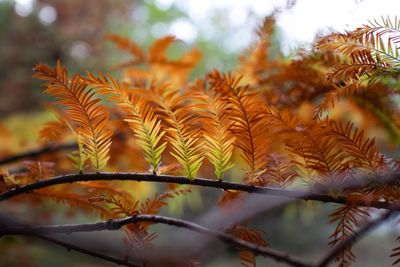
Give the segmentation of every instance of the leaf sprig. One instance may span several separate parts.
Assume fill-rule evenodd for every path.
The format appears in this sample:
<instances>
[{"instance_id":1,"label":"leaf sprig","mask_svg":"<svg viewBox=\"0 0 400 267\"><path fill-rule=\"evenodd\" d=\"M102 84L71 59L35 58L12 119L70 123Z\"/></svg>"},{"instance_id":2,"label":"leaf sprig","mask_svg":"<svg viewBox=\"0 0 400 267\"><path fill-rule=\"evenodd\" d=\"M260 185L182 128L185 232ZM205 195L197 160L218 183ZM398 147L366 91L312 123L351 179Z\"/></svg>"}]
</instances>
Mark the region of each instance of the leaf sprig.
<instances>
[{"instance_id":1,"label":"leaf sprig","mask_svg":"<svg viewBox=\"0 0 400 267\"><path fill-rule=\"evenodd\" d=\"M43 92L57 98L57 103L66 109L65 116L70 121L78 136L78 142L83 145L83 150L93 165L96 171L101 171L105 166L109 158L108 154L110 149L112 132L107 129L108 115L107 108L101 104L99 99L95 96L93 89L88 89L86 84L82 83L79 75L74 75L70 81L67 70L61 65L59 60L56 66L52 68L44 64L39 64L35 66L35 77L47 81L42 84L48 88Z\"/></svg>"}]
</instances>

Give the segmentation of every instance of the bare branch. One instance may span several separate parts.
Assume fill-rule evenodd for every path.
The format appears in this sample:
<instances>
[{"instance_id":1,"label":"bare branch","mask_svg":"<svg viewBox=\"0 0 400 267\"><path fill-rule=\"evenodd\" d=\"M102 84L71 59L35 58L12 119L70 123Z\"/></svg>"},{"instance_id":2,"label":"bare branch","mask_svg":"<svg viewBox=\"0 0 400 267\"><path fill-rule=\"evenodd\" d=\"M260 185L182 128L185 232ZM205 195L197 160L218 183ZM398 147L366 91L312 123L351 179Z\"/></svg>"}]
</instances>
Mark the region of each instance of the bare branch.
<instances>
[{"instance_id":1,"label":"bare branch","mask_svg":"<svg viewBox=\"0 0 400 267\"><path fill-rule=\"evenodd\" d=\"M65 248L69 251L74 251L100 259L106 261L114 263L122 266L133 267L143 267L140 265L138 265L131 263L124 259L121 259L113 257L106 255L103 253L99 253L79 246L50 237L44 235L38 234L31 234L34 236L40 239L47 241Z\"/></svg>"},{"instance_id":2,"label":"bare branch","mask_svg":"<svg viewBox=\"0 0 400 267\"><path fill-rule=\"evenodd\" d=\"M23 159L30 158L34 158L44 154L52 153L57 152L64 150L72 150L78 147L76 143L65 143L67 144L51 145L47 146L37 149L32 150L18 154L8 157L1 159L0 160L0 165L4 165L7 164Z\"/></svg>"},{"instance_id":3,"label":"bare branch","mask_svg":"<svg viewBox=\"0 0 400 267\"><path fill-rule=\"evenodd\" d=\"M294 199L309 200L342 204L350 203L349 202L345 196L333 196L326 194L316 193L309 191L290 190L277 188L255 186L232 182L215 180L203 178L196 178L190 181L187 177L181 176L158 175L146 173L126 173L118 172L110 173L104 172L102 173L95 173L73 174L58 176L44 180L39 181L4 192L0 196L0 202L24 193L28 193L34 190L51 186L70 183L86 181L111 181L115 180L124 181L139 181L168 183L192 185L229 190L234 190L252 193L261 194ZM363 207L371 207L381 209L396 210L400 209L399 204L385 201L377 201L360 200L351 202L351 204Z\"/></svg>"},{"instance_id":4,"label":"bare branch","mask_svg":"<svg viewBox=\"0 0 400 267\"><path fill-rule=\"evenodd\" d=\"M69 251L73 250L82 254L88 255L102 260L118 264L119 265L131 267L141 267L141 266L131 263L124 259L124 260L99 253L82 247L47 236L32 229L33 230L25 235L30 235L65 248ZM29 228L29 226L24 225L14 219L4 215L0 213L0 220L1 232L5 229L18 228ZM7 233L3 235L8 235L8 233ZM0 238L2 235L0 233Z\"/></svg>"},{"instance_id":5,"label":"bare branch","mask_svg":"<svg viewBox=\"0 0 400 267\"><path fill-rule=\"evenodd\" d=\"M358 240L363 236L374 229L375 228L389 219L396 214L398 214L394 211L386 211L383 215L378 218L367 223L357 231L350 237L343 241L339 243L326 253L326 255L322 257L322 259L314 266L317 267L323 267L327 266L330 262L334 260L337 255L344 250L350 245Z\"/></svg>"},{"instance_id":6,"label":"bare branch","mask_svg":"<svg viewBox=\"0 0 400 267\"><path fill-rule=\"evenodd\" d=\"M53 153L66 150L71 150L78 149L78 146L76 142L69 142L71 143L57 144L52 144L39 148L24 152L0 159L0 165L3 165L15 162L15 161L32 158L38 157L46 154ZM116 132L114 136L114 138L118 139L119 140L124 140L124 135L120 132Z\"/></svg>"},{"instance_id":7,"label":"bare branch","mask_svg":"<svg viewBox=\"0 0 400 267\"><path fill-rule=\"evenodd\" d=\"M89 232L107 230L117 230L125 225L142 221L165 224L188 229L192 231L219 239L228 245L237 248L243 248L252 252L257 255L260 255L274 259L280 262L284 262L292 266L299 267L310 267L311 265L298 258L286 253L273 249L259 246L250 242L235 238L231 235L218 231L210 229L194 223L179 219L156 215L148 215L144 214L124 218L122 219L110 219L110 220L86 224L59 225L47 226L25 226L7 227L0 230L0 235L34 235L42 238L42 235L55 234L70 234L76 232Z\"/></svg>"}]
</instances>

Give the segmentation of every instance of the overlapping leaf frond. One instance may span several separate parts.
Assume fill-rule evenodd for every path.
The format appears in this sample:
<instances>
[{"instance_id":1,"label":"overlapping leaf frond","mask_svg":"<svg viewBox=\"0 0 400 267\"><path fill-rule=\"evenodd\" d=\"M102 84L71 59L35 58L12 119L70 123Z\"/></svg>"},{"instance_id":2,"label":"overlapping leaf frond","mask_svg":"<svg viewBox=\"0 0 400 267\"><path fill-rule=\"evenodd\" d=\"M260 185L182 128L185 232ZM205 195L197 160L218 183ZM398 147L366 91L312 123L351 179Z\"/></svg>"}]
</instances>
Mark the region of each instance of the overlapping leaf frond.
<instances>
[{"instance_id":1,"label":"overlapping leaf frond","mask_svg":"<svg viewBox=\"0 0 400 267\"><path fill-rule=\"evenodd\" d=\"M185 195L191 192L191 188L187 188L181 189L177 188L172 190L164 192L165 193L161 194L156 193L152 199L148 198L145 202L141 204L140 211L143 214L158 214L160 209L161 208L167 205L168 205L167 200L181 195Z\"/></svg>"},{"instance_id":2,"label":"overlapping leaf frond","mask_svg":"<svg viewBox=\"0 0 400 267\"><path fill-rule=\"evenodd\" d=\"M349 61L349 65L354 65L354 69L349 73L362 74L367 73L362 71L363 70L369 71L372 70L382 70L388 67L398 67L400 62L396 44L393 43L393 38L388 37L388 41L386 44L381 33L369 30L365 31L365 28L360 28L353 31L342 34L340 33L334 33L320 40L319 47L326 49L330 49L345 56ZM344 67L349 67L348 65L344 65Z\"/></svg>"},{"instance_id":3,"label":"overlapping leaf frond","mask_svg":"<svg viewBox=\"0 0 400 267\"><path fill-rule=\"evenodd\" d=\"M329 120L329 126L334 136L340 144L346 151L351 158L351 163L354 169L362 169L367 170L373 172L378 172L385 164L383 155L379 153L376 147L374 139L369 139L364 137L364 132L355 127L354 123L348 122L344 125L333 120Z\"/></svg>"},{"instance_id":4,"label":"overlapping leaf frond","mask_svg":"<svg viewBox=\"0 0 400 267\"><path fill-rule=\"evenodd\" d=\"M273 14L269 16L265 17L261 25L256 32L258 37L255 43L251 49L247 54L242 56L240 59L241 62L239 72L244 74L248 74L251 79L256 83L260 84L264 83L268 76L272 74L271 72L272 68L277 66L277 62L270 59L272 53L271 52L272 36L275 30L275 18Z\"/></svg>"},{"instance_id":5,"label":"overlapping leaf frond","mask_svg":"<svg viewBox=\"0 0 400 267\"><path fill-rule=\"evenodd\" d=\"M192 70L199 62L202 56L201 52L197 49L192 49L182 54L181 58L175 59L171 59L167 57L167 51L172 44L178 41L174 36L170 35L155 40L146 53L146 52L138 47L136 43L127 38L111 35L108 39L116 43L117 46L123 50L127 50L132 54L134 58L118 65L117 68L124 68L125 78L126 81L132 84L143 84L144 81L148 81L152 79L169 82L176 85L181 86L185 84L189 75ZM147 68L139 67L137 67L137 65L143 65Z\"/></svg>"},{"instance_id":6,"label":"overlapping leaf frond","mask_svg":"<svg viewBox=\"0 0 400 267\"><path fill-rule=\"evenodd\" d=\"M66 108L65 115L76 130L78 137L78 142L83 144L83 150L88 156L96 171L102 170L105 166L109 158L108 154L111 143L112 132L107 129L108 113L106 107L100 104L100 100L94 96L94 91L82 83L79 75L74 75L70 81L67 70L58 62L56 67L52 68L44 64L38 64L35 68L35 77L46 81L43 85L48 88L43 92L58 98L58 104Z\"/></svg>"},{"instance_id":7,"label":"overlapping leaf frond","mask_svg":"<svg viewBox=\"0 0 400 267\"><path fill-rule=\"evenodd\" d=\"M271 153L267 159L266 171L257 179L261 181L258 184L265 186L271 186L283 188L291 184L298 175L295 167L295 162L291 160L286 158L282 154Z\"/></svg>"},{"instance_id":8,"label":"overlapping leaf frond","mask_svg":"<svg viewBox=\"0 0 400 267\"><path fill-rule=\"evenodd\" d=\"M128 38L120 36L115 34L111 34L111 35L106 36L106 39L113 42L119 49L124 50L130 53L137 61L136 63L139 63L145 60L146 56L145 53L141 47L132 40Z\"/></svg>"},{"instance_id":9,"label":"overlapping leaf frond","mask_svg":"<svg viewBox=\"0 0 400 267\"><path fill-rule=\"evenodd\" d=\"M135 200L129 193L114 195L107 195L98 197L94 202L98 202L107 204L109 209L112 213L112 217L120 218L142 214L158 214L161 208L167 206L168 204L167 200L180 195L184 195L190 193L191 189L179 189L167 191L162 194L156 193L153 198L148 198L144 201ZM152 223L150 222L138 222L136 223L127 225L125 231L126 235L123 239L130 249L137 249L141 250L153 247L152 243L157 237L157 235L148 231L149 227Z\"/></svg>"},{"instance_id":10,"label":"overlapping leaf frond","mask_svg":"<svg viewBox=\"0 0 400 267\"><path fill-rule=\"evenodd\" d=\"M341 148L337 146L337 141L329 136L329 133L326 128L319 124L310 124L296 127L296 132L293 132L292 139L286 143L288 149L293 155L297 155L300 159L294 158L294 161L302 167L307 169L309 175L313 176L313 175L318 174L319 178L326 177L328 182L342 182L343 176L348 169L348 159ZM323 179L317 182L324 182Z\"/></svg>"},{"instance_id":11,"label":"overlapping leaf frond","mask_svg":"<svg viewBox=\"0 0 400 267\"><path fill-rule=\"evenodd\" d=\"M268 137L268 122L265 115L261 111L265 105L257 91L252 89L247 86L239 86L240 79L228 74L224 75L215 70L209 76L211 86L216 92L227 97L231 106L230 117L233 122L231 127L231 131L237 138L235 145L243 152L242 156L248 167L247 171L247 175L250 182L264 171L264 167L266 162L266 155L271 140Z\"/></svg>"},{"instance_id":12,"label":"overlapping leaf frond","mask_svg":"<svg viewBox=\"0 0 400 267\"><path fill-rule=\"evenodd\" d=\"M190 179L194 179L195 175L199 170L204 157L202 149L203 143L200 138L201 128L201 124L199 124L199 117L195 114L194 109L196 104L187 100L190 99L189 93L182 94L177 90L172 89L166 86L160 86L156 87L152 87L145 95L156 105L156 109L166 126L167 138L172 148L171 154L179 163L182 167L186 176Z\"/></svg>"},{"instance_id":13,"label":"overlapping leaf frond","mask_svg":"<svg viewBox=\"0 0 400 267\"><path fill-rule=\"evenodd\" d=\"M294 130L295 128L300 122L298 117L292 114L292 112L288 109L282 110L282 111L272 106L266 106L264 110L266 116L272 126L274 126L274 131L279 133L286 132L290 132Z\"/></svg>"},{"instance_id":14,"label":"overlapping leaf frond","mask_svg":"<svg viewBox=\"0 0 400 267\"><path fill-rule=\"evenodd\" d=\"M395 265L399 263L400 261L400 246L396 247L392 249L392 254L389 256L392 257L394 259L394 263L393 261L392 265ZM400 237L397 237L396 241L398 242L400 241Z\"/></svg>"},{"instance_id":15,"label":"overlapping leaf frond","mask_svg":"<svg viewBox=\"0 0 400 267\"><path fill-rule=\"evenodd\" d=\"M39 135L42 140L53 142L58 142L62 140L65 135L65 132L69 130L67 125L66 125L65 121L59 118L58 120L54 121L47 122L44 126L40 131Z\"/></svg>"},{"instance_id":16,"label":"overlapping leaf frond","mask_svg":"<svg viewBox=\"0 0 400 267\"><path fill-rule=\"evenodd\" d=\"M363 25L363 27L356 30L362 34L371 34L373 33L381 35L381 36L385 34L394 34L395 36L391 35L391 42L396 43L400 40L400 37L397 35L400 34L400 21L396 15L393 19L388 16L386 17L382 16L380 20L376 19L370 20L369 19L368 24Z\"/></svg>"},{"instance_id":17,"label":"overlapping leaf frond","mask_svg":"<svg viewBox=\"0 0 400 267\"><path fill-rule=\"evenodd\" d=\"M153 62L162 62L166 60L166 52L170 45L174 43L176 39L173 35L169 35L162 38L158 39L153 43L149 49L149 60Z\"/></svg>"},{"instance_id":18,"label":"overlapping leaf frond","mask_svg":"<svg viewBox=\"0 0 400 267\"><path fill-rule=\"evenodd\" d=\"M162 152L166 149L166 142L160 143L161 140L165 133L165 131L161 129L161 121L155 115L152 107L138 95L131 92L127 85L122 84L110 76L106 76L102 74L98 77L88 72L86 77L82 78L86 83L97 90L101 94L109 97L110 100L115 102L127 115L125 119L129 124L130 127L134 132L137 139L137 143L143 150L145 155L145 159L151 167L153 172L156 173L160 164Z\"/></svg>"},{"instance_id":19,"label":"overlapping leaf frond","mask_svg":"<svg viewBox=\"0 0 400 267\"><path fill-rule=\"evenodd\" d=\"M242 225L233 225L233 226L229 228L226 232L243 240L246 241L250 242L262 247L266 247L268 246L268 242L264 239L265 233L262 231L257 229L253 229ZM250 251L244 250L240 250L239 254L241 259L241 264L246 267L252 266L255 267L256 265L255 254Z\"/></svg>"},{"instance_id":20,"label":"overlapping leaf frond","mask_svg":"<svg viewBox=\"0 0 400 267\"><path fill-rule=\"evenodd\" d=\"M55 164L54 162L40 161L25 161L24 164L27 168L27 172L26 176L28 176L31 180L35 181L48 178L55 174Z\"/></svg>"},{"instance_id":21,"label":"overlapping leaf frond","mask_svg":"<svg viewBox=\"0 0 400 267\"><path fill-rule=\"evenodd\" d=\"M112 213L111 217L122 218L128 216L132 216L140 214L140 201L136 200L129 194L125 194L121 195L107 195L98 197L95 202L105 203L109 206L108 208ZM133 249L139 250L150 249L153 245L152 243L157 236L156 234L152 234L148 232L148 228L142 223L140 222L135 224L130 224L125 227L125 235L123 238L124 243L128 248L128 252Z\"/></svg>"},{"instance_id":22,"label":"overlapping leaf frond","mask_svg":"<svg viewBox=\"0 0 400 267\"><path fill-rule=\"evenodd\" d=\"M330 216L330 223L338 223L334 231L330 237L331 240L329 244L332 246L334 246L343 241L354 236L354 233L360 225L360 223L366 221L369 216L369 213L363 209L358 207L347 206L343 206L336 209ZM338 267L346 267L350 266L352 262L354 262L356 258L351 249L351 244L338 254L336 258L336 262L338 263Z\"/></svg>"},{"instance_id":23,"label":"overlapping leaf frond","mask_svg":"<svg viewBox=\"0 0 400 267\"><path fill-rule=\"evenodd\" d=\"M322 117L323 114L330 109L334 108L336 103L342 99L360 95L368 90L371 91L377 88L376 85L381 79L380 75L371 74L371 76L363 76L356 79L350 79L339 88L329 92L325 94L324 98L321 104L319 104L315 112L315 117L318 118Z\"/></svg>"},{"instance_id":24,"label":"overlapping leaf frond","mask_svg":"<svg viewBox=\"0 0 400 267\"><path fill-rule=\"evenodd\" d=\"M319 48L331 50L345 57L346 62L338 65L329 73L327 77L329 82L336 85L337 91L329 94L322 105L322 109L326 109L334 105L334 102L344 96L351 96L356 94L362 90L367 90L370 85L378 83L385 76L391 73L398 73L400 65L400 57L398 43L400 36L400 32L398 29L398 19L382 18L381 22L375 20L353 31L344 33L334 33L326 37L321 38L318 45Z\"/></svg>"},{"instance_id":25,"label":"overlapping leaf frond","mask_svg":"<svg viewBox=\"0 0 400 267\"><path fill-rule=\"evenodd\" d=\"M46 188L35 191L31 195L41 198L50 199L56 203L63 204L70 208L70 213L76 212L76 209L85 211L100 215L103 218L109 218L113 215L106 208L96 204L91 201L86 197L76 193L72 192L66 192L64 188Z\"/></svg>"},{"instance_id":26,"label":"overlapping leaf frond","mask_svg":"<svg viewBox=\"0 0 400 267\"><path fill-rule=\"evenodd\" d=\"M176 70L188 68L190 69L194 67L198 62L201 58L201 55L200 51L196 49L192 49L182 55L181 59L174 60L168 59L166 55L167 49L175 42L179 40L174 36L168 35L159 39L158 39L153 43L149 49L149 60L150 64L161 64L168 65L171 67L176 67Z\"/></svg>"},{"instance_id":27,"label":"overlapping leaf frond","mask_svg":"<svg viewBox=\"0 0 400 267\"><path fill-rule=\"evenodd\" d=\"M199 101L201 108L201 112L203 127L203 135L206 154L212 164L213 164L217 178L222 180L224 172L225 172L234 166L233 165L230 160L233 152L233 145L235 138L230 131L233 122L230 118L229 111L230 107L230 103L220 95L216 94L212 88L206 89L197 84L195 98Z\"/></svg>"}]
</instances>

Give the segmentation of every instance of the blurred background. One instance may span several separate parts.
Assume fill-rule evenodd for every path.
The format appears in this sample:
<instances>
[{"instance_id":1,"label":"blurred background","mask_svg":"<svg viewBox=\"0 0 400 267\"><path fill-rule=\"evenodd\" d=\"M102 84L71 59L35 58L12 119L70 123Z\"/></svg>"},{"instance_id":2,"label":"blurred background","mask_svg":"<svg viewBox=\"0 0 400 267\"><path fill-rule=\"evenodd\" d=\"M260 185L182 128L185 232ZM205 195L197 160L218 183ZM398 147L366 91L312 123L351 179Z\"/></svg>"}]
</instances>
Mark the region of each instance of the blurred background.
<instances>
[{"instance_id":1,"label":"blurred background","mask_svg":"<svg viewBox=\"0 0 400 267\"><path fill-rule=\"evenodd\" d=\"M193 76L202 75L215 68L225 71L235 70L240 56L256 37L255 30L261 23L264 17L275 11L277 20L275 33L272 39L272 53L284 55L288 59L293 58L299 49L308 47L316 35L335 30L352 29L370 19L393 14L400 9L400 1L368 0L361 1L341 0L330 1L296 0L245 0L229 1L203 0L199 1L171 0L82 0L0 0L0 120L20 139L15 147L26 147L37 142L37 133L26 135L26 130L49 120L49 115L44 110L45 97L41 93L40 82L32 78L32 68L39 62L54 64L58 58L72 72L107 70L116 63L124 59L124 55L112 47L104 38L107 34L115 33L132 38L139 44L146 47L158 38L171 33L182 41L169 52L173 54L189 47L198 47L204 56L194 72ZM315 257L328 245L328 234L333 228L327 224L327 213L333 209L303 205L275 211L268 215L268 221L261 219L256 224L266 232L268 240L273 247L294 252L310 259ZM2 242L0 249L0 266L17 266L14 260L22 254L32 256L33 261L25 262L20 266L109 266L89 258L38 242L29 247L13 240L13 246L21 246L19 250L1 250L8 242ZM391 261L388 256L395 243L396 233L390 232L384 226L355 246L356 255L359 259L354 266L391 266ZM224 258L219 258L212 262L208 262L209 266L239 266L238 261L230 263ZM259 257L259 266L282 266ZM162 228L160 235L170 230Z\"/></svg>"},{"instance_id":2,"label":"blurred background","mask_svg":"<svg viewBox=\"0 0 400 267\"><path fill-rule=\"evenodd\" d=\"M39 82L31 78L33 66L40 62L52 64L59 58L71 71L104 69L121 59L121 53L109 47L103 38L106 34L115 33L130 37L140 45L147 46L155 39L168 34L174 35L188 46L197 46L203 53L203 58L194 75L203 74L213 68L224 70L231 70L235 69L239 54L245 50L255 37L255 28L262 23L262 18L274 11L281 11L277 16L275 52L282 51L286 56L294 55L297 48L309 46L316 34L326 33L334 29L339 30L352 29L370 19L388 15L394 15L400 2L393 0L375 1L328 0L324 1L300 0L273 0L269 1L255 0L222 1L148 0L144 1L124 0L89 0L85 1L71 0L67 1L55 0L0 0L0 117L4 117L12 113L41 109Z\"/></svg>"}]
</instances>

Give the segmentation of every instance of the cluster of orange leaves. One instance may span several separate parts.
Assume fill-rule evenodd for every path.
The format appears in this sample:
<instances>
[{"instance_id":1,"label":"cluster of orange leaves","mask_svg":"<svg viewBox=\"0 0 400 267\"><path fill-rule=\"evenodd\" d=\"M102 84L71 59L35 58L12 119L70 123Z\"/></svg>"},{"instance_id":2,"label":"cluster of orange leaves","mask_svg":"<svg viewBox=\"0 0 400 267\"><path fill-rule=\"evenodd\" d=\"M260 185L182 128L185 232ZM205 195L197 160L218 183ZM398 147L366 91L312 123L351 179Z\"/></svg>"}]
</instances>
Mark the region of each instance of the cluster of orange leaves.
<instances>
[{"instance_id":1,"label":"cluster of orange leaves","mask_svg":"<svg viewBox=\"0 0 400 267\"><path fill-rule=\"evenodd\" d=\"M58 121L48 123L40 133L43 138L53 142L61 142L70 130L79 145L79 150L71 156L79 172L93 169L97 172L104 170L148 170L155 174L182 174L192 180L199 175L219 179L235 178L252 185L277 187L314 186L329 190L326 186L343 184L358 176L383 173L398 167L396 162L377 150L375 139L366 136L371 129L383 129L393 136L398 126L396 111L390 97L397 92L387 83L373 76L368 81L364 75L383 69L395 68L394 63L379 59L371 48L344 48L344 43L352 41L359 44L370 38L372 30L358 30L343 35L333 34L320 40L312 52L300 52L296 59L288 60L281 54L270 55L274 31L274 17L268 17L258 31L258 38L241 59L238 69L226 74L214 69L203 77L190 82L189 76L200 60L202 54L195 48L174 60L167 59L166 51L176 40L172 35L159 39L146 51L130 39L114 35L107 37L132 58L115 67L123 71L119 79L109 74L88 72L84 75L74 74L71 78L60 62L53 68L45 64L37 64L34 76L44 81L45 93L56 98ZM88 210L97 210L105 219L138 214L157 214L168 199L178 194L187 194L190 190L177 188L141 202L134 200L131 192L116 182L87 182L34 191L39 198L49 198ZM369 210L348 204L339 208L331 214L331 222L338 224L329 242L333 245L351 236L361 221L367 220ZM53 163L38 162L27 164L28 173L3 174L3 190L39 179L48 179L54 172L66 170L65 164L55 168ZM335 192L356 200L367 196L371 200L397 200L400 196L400 189L395 186L378 185L357 190L339 190ZM125 243L136 249L150 248L156 235L149 232L147 221L126 227ZM268 245L260 231L237 225L227 227L227 232L262 246ZM349 266L356 258L349 247L337 257L339 266ZM220 196L219 205L226 206L244 193L229 191ZM242 250L241 254L243 265L255 264L254 254ZM51 161L61 161L56 154ZM331 109L336 105L340 105L338 109Z\"/></svg>"}]
</instances>

